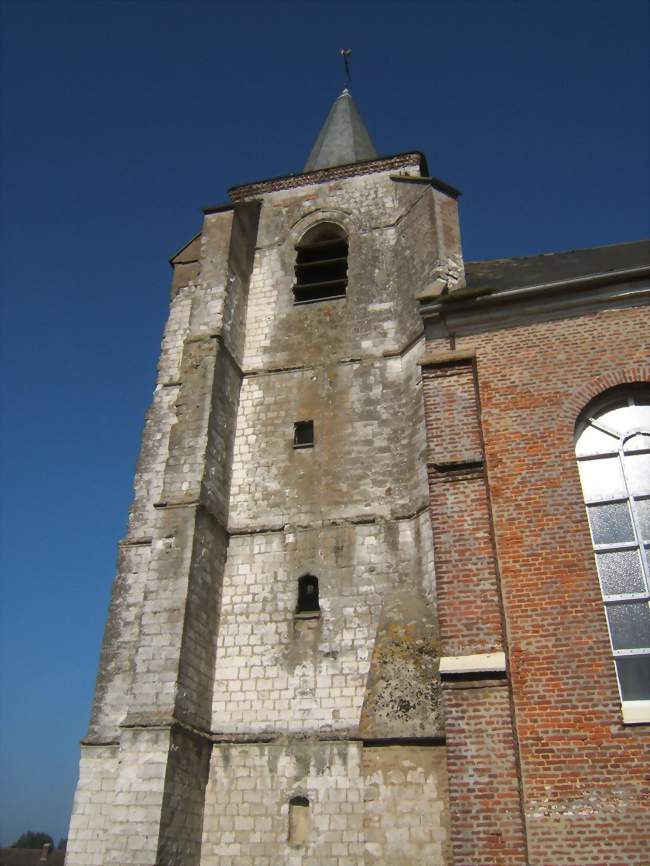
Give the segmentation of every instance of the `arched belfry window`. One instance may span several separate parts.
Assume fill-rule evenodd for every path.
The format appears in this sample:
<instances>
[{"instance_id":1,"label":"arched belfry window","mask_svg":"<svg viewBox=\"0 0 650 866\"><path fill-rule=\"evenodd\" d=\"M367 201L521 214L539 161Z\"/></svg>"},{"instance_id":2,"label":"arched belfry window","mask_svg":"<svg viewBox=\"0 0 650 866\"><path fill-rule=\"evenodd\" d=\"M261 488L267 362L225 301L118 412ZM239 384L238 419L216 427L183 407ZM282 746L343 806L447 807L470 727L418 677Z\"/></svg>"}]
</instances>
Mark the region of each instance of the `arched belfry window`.
<instances>
[{"instance_id":1,"label":"arched belfry window","mask_svg":"<svg viewBox=\"0 0 650 866\"><path fill-rule=\"evenodd\" d=\"M347 236L344 230L336 224L327 222L318 224L307 231L296 246L295 282L293 289L295 304L308 303L330 299L344 297L346 293L347 281L348 243Z\"/></svg>"},{"instance_id":2,"label":"arched belfry window","mask_svg":"<svg viewBox=\"0 0 650 866\"><path fill-rule=\"evenodd\" d=\"M315 617L320 615L319 595L318 578L309 574L305 574L298 579L298 596L296 608L296 615L301 615L305 617Z\"/></svg>"},{"instance_id":3,"label":"arched belfry window","mask_svg":"<svg viewBox=\"0 0 650 866\"><path fill-rule=\"evenodd\" d=\"M576 427L576 452L618 679L626 721L650 721L650 386L640 385L611 389L586 407Z\"/></svg>"}]
</instances>

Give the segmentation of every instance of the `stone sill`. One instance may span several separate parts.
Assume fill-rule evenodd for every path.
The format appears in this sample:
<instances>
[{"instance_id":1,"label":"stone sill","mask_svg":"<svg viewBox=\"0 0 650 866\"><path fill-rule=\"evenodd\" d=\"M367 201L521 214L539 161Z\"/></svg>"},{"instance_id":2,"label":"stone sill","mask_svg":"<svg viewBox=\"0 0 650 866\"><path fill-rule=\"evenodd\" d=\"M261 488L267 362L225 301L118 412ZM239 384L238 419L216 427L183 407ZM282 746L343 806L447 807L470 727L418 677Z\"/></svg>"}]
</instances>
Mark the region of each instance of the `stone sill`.
<instances>
[{"instance_id":1,"label":"stone sill","mask_svg":"<svg viewBox=\"0 0 650 866\"><path fill-rule=\"evenodd\" d=\"M465 656L443 656L440 660L440 675L446 675L474 673L503 672L506 670L505 652L500 652L473 654Z\"/></svg>"},{"instance_id":2,"label":"stone sill","mask_svg":"<svg viewBox=\"0 0 650 866\"><path fill-rule=\"evenodd\" d=\"M633 724L650 723L650 700L639 700L635 701L622 701L623 724Z\"/></svg>"}]
</instances>

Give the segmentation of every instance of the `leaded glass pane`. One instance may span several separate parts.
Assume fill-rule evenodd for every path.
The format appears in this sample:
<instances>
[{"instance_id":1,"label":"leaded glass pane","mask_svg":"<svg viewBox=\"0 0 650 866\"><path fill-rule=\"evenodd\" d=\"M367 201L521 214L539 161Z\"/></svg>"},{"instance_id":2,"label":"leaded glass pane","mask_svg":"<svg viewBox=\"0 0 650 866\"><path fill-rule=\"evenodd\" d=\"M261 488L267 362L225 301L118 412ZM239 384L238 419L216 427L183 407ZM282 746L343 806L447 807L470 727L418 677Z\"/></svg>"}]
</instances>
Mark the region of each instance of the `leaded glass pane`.
<instances>
[{"instance_id":1,"label":"leaded glass pane","mask_svg":"<svg viewBox=\"0 0 650 866\"><path fill-rule=\"evenodd\" d=\"M616 663L623 701L641 700L650 699L650 655L646 656L637 656L617 657Z\"/></svg>"},{"instance_id":2,"label":"leaded glass pane","mask_svg":"<svg viewBox=\"0 0 650 866\"><path fill-rule=\"evenodd\" d=\"M636 428L643 428L650 429L650 404L647 403L643 405L636 405L629 407L630 411L630 422L627 429Z\"/></svg>"},{"instance_id":3,"label":"leaded glass pane","mask_svg":"<svg viewBox=\"0 0 650 866\"><path fill-rule=\"evenodd\" d=\"M608 434L592 426L587 426L581 435L577 447L576 452L578 456L583 456L617 451L619 442L618 438Z\"/></svg>"},{"instance_id":4,"label":"leaded glass pane","mask_svg":"<svg viewBox=\"0 0 650 866\"><path fill-rule=\"evenodd\" d=\"M643 427L647 425L650 426L650 406L644 405L633 405L631 406L622 406L608 411L597 416L598 423L615 430L621 434L633 429Z\"/></svg>"},{"instance_id":5,"label":"leaded glass pane","mask_svg":"<svg viewBox=\"0 0 650 866\"><path fill-rule=\"evenodd\" d=\"M624 458L625 462L625 470L630 488L630 492L634 495L642 495L650 492L650 454L634 454L630 455L626 454Z\"/></svg>"},{"instance_id":6,"label":"leaded glass pane","mask_svg":"<svg viewBox=\"0 0 650 866\"><path fill-rule=\"evenodd\" d=\"M620 458L617 456L608 458L584 460L579 462L580 475L585 499L589 501L608 499L623 498L627 495L624 483Z\"/></svg>"},{"instance_id":7,"label":"leaded glass pane","mask_svg":"<svg viewBox=\"0 0 650 866\"><path fill-rule=\"evenodd\" d=\"M632 649L646 647L650 647L650 608L647 602L624 602L607 605L607 612L614 650Z\"/></svg>"},{"instance_id":8,"label":"leaded glass pane","mask_svg":"<svg viewBox=\"0 0 650 866\"><path fill-rule=\"evenodd\" d=\"M611 544L623 542L631 542L635 540L628 506L627 502L588 506L588 512L593 538L595 544Z\"/></svg>"},{"instance_id":9,"label":"leaded glass pane","mask_svg":"<svg viewBox=\"0 0 650 866\"><path fill-rule=\"evenodd\" d=\"M650 498L645 499L639 499L634 502L634 507L637 517L642 538L647 541L650 541Z\"/></svg>"},{"instance_id":10,"label":"leaded glass pane","mask_svg":"<svg viewBox=\"0 0 650 866\"><path fill-rule=\"evenodd\" d=\"M586 424L576 444L579 468L595 550L596 560L613 646L616 653L633 653L616 657L617 672L623 700L650 700L650 604L648 599L650 566L650 389L645 386L631 386L603 395L601 402L594 402L594 413L585 417ZM625 455L613 455L622 445Z\"/></svg>"},{"instance_id":11,"label":"leaded glass pane","mask_svg":"<svg viewBox=\"0 0 650 866\"><path fill-rule=\"evenodd\" d=\"M625 446L625 452L630 451L631 452L650 449L650 434L636 434L626 441Z\"/></svg>"},{"instance_id":12,"label":"leaded glass pane","mask_svg":"<svg viewBox=\"0 0 650 866\"><path fill-rule=\"evenodd\" d=\"M645 584L638 550L629 550L598 553L596 557L597 565L604 595L621 595L631 593L641 593L645 591Z\"/></svg>"}]
</instances>

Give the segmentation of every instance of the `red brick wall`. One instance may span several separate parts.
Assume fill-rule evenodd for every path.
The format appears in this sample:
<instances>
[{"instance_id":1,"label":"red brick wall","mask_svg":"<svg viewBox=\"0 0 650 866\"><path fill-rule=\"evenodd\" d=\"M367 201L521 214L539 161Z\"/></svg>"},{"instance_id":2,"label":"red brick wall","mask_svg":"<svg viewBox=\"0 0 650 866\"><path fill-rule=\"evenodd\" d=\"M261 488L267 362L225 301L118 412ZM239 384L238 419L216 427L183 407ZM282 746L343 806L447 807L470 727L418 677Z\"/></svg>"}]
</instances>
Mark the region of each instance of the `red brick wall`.
<instances>
[{"instance_id":1,"label":"red brick wall","mask_svg":"<svg viewBox=\"0 0 650 866\"><path fill-rule=\"evenodd\" d=\"M431 469L429 474L431 510L438 520L434 522L436 580L439 624L442 655L462 655L499 651L503 649L501 616L498 599L494 557L485 484L482 470L438 473Z\"/></svg>"},{"instance_id":2,"label":"red brick wall","mask_svg":"<svg viewBox=\"0 0 650 866\"><path fill-rule=\"evenodd\" d=\"M441 654L445 656L490 653L503 650L503 626L487 488L485 477L475 372L472 356L444 358L437 364L423 366L423 389L428 439L429 485L434 544ZM454 866L523 866L526 861L525 845L508 683L502 678L487 680L480 674L442 681L448 755L452 856Z\"/></svg>"},{"instance_id":3,"label":"red brick wall","mask_svg":"<svg viewBox=\"0 0 650 866\"><path fill-rule=\"evenodd\" d=\"M453 866L519 866L526 863L525 845L508 688L505 681L478 680L444 683L443 696L446 723Z\"/></svg>"},{"instance_id":4,"label":"red brick wall","mask_svg":"<svg viewBox=\"0 0 650 866\"><path fill-rule=\"evenodd\" d=\"M591 397L621 381L650 381L650 318L647 307L605 311L564 320L517 326L459 338L456 349L475 351L480 412L499 577L505 616L516 736L523 786L530 866L607 866L650 863L650 725L623 725L616 679L574 453L573 434L576 417ZM443 568L440 619L448 617L446 595L452 588ZM439 341L429 343L428 352L446 351L448 346ZM485 520L479 507L473 512L478 526Z\"/></svg>"}]
</instances>

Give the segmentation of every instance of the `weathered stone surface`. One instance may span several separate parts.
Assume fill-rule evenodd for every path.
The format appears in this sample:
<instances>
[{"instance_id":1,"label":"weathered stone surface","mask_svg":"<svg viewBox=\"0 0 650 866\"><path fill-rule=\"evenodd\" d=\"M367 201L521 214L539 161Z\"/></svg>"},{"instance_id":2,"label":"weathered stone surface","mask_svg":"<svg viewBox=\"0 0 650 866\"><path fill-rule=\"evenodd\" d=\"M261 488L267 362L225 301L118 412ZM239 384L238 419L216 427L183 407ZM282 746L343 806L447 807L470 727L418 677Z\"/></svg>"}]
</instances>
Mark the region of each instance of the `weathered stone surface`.
<instances>
[{"instance_id":1,"label":"weathered stone surface","mask_svg":"<svg viewBox=\"0 0 650 866\"><path fill-rule=\"evenodd\" d=\"M282 863L291 866L307 863L347 866L440 866L447 862L448 828L445 814L446 770L444 749L418 746L364 747L358 742L334 742L294 741L284 743L216 746L213 753L205 807L202 861L203 866L222 866L227 863ZM289 834L290 800L298 795L309 801L309 834L304 844L291 844Z\"/></svg>"},{"instance_id":2,"label":"weathered stone surface","mask_svg":"<svg viewBox=\"0 0 650 866\"><path fill-rule=\"evenodd\" d=\"M203 866L281 862L319 865L445 863L444 760L438 704L432 537L428 507L425 431L418 361L424 345L416 293L461 258L448 222L449 197L427 185L395 183L387 169L275 190L206 214L202 232L174 257L175 275L154 400L147 417L127 537L122 544L87 747L76 809L69 856L71 864ZM309 228L321 221L337 222L349 236L347 293L340 299L296 306L293 295L295 245ZM288 808L292 795L309 798L307 842L288 843ZM318 578L320 610L314 617L296 617L298 578L306 573ZM412 769L410 794L419 801L408 820L401 818L393 773L396 766ZM426 738L426 747L404 746L366 758L361 739ZM383 818L365 809L365 760L372 762L372 791L379 790ZM313 420L314 448L293 449L294 423ZM105 789L111 797L84 822L87 795ZM391 812L406 834L387 827ZM240 743L211 745L224 736ZM83 834L94 833L92 850Z\"/></svg>"},{"instance_id":3,"label":"weathered stone surface","mask_svg":"<svg viewBox=\"0 0 650 866\"><path fill-rule=\"evenodd\" d=\"M385 594L382 613L376 635L360 723L360 731L365 738L430 737L441 737L444 729L439 712L439 647L431 610L418 587L412 587Z\"/></svg>"},{"instance_id":4,"label":"weathered stone surface","mask_svg":"<svg viewBox=\"0 0 650 866\"><path fill-rule=\"evenodd\" d=\"M449 830L446 807L447 797L447 771L445 750L435 747L407 746L382 746L364 748L362 756L362 770L364 782L364 827L365 847L364 866L441 866L449 862Z\"/></svg>"}]
</instances>

